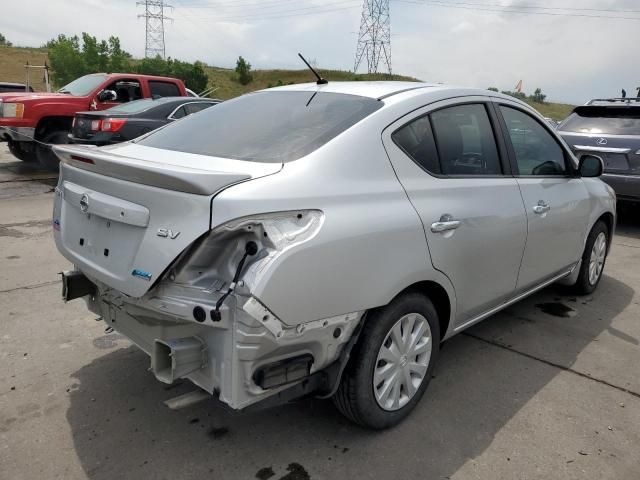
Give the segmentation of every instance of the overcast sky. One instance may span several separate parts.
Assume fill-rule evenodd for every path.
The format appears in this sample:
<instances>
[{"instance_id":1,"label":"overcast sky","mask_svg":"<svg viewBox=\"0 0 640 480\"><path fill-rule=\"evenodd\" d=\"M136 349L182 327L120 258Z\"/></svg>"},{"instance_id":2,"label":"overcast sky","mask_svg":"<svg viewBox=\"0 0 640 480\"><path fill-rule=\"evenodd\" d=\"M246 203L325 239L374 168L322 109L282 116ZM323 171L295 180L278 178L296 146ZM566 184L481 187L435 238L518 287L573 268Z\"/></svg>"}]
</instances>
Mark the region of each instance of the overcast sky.
<instances>
[{"instance_id":1,"label":"overcast sky","mask_svg":"<svg viewBox=\"0 0 640 480\"><path fill-rule=\"evenodd\" d=\"M394 72L414 76L422 80L486 88L490 86L512 90L520 79L527 94L540 86L550 99L579 104L593 97L618 96L622 87L631 95L640 84L640 0L440 0L391 0L392 62ZM167 15L174 19L165 26L167 55L184 60L200 60L212 65L232 68L241 54L256 68L301 68L296 56L298 50L324 68L352 70L361 14L362 0L172 0ZM61 32L70 35L86 31L102 39L114 34L120 38L124 48L138 58L144 55L144 20L136 17L144 10L133 0L21 0L1 3L0 32L17 45L38 47ZM595 18L599 16L622 17L637 19Z\"/></svg>"}]
</instances>

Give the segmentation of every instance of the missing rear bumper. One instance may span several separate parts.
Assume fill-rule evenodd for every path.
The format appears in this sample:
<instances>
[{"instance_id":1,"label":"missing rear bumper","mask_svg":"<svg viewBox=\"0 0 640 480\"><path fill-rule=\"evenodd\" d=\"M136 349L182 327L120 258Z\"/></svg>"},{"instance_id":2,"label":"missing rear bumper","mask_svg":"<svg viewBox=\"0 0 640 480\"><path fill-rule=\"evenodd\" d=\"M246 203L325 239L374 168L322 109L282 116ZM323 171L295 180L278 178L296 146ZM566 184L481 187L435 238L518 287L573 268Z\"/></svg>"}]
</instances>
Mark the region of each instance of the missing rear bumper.
<instances>
[{"instance_id":1,"label":"missing rear bumper","mask_svg":"<svg viewBox=\"0 0 640 480\"><path fill-rule=\"evenodd\" d=\"M263 389L273 388L297 381L309 376L313 362L313 356L309 354L298 356L269 364L259 368L253 375L253 379L256 384Z\"/></svg>"},{"instance_id":2,"label":"missing rear bumper","mask_svg":"<svg viewBox=\"0 0 640 480\"><path fill-rule=\"evenodd\" d=\"M158 380L164 383L171 384L175 381L207 366L207 350L206 345L203 340L195 336L193 337L165 340L156 339L154 343L154 349L151 360L152 370Z\"/></svg>"},{"instance_id":3,"label":"missing rear bumper","mask_svg":"<svg viewBox=\"0 0 640 480\"><path fill-rule=\"evenodd\" d=\"M88 295L94 296L96 293L96 285L89 280L81 271L64 271L60 273L62 278L62 298L65 302Z\"/></svg>"}]
</instances>

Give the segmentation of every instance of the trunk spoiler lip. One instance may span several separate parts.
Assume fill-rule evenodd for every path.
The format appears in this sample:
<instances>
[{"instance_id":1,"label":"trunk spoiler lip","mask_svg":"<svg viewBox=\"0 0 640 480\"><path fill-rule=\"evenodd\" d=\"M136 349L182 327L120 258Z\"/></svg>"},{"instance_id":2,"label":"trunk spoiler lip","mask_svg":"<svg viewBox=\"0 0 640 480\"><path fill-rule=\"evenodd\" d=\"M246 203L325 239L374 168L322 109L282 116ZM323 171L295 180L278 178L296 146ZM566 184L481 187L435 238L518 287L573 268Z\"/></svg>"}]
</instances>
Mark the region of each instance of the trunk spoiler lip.
<instances>
[{"instance_id":1,"label":"trunk spoiler lip","mask_svg":"<svg viewBox=\"0 0 640 480\"><path fill-rule=\"evenodd\" d=\"M176 163L162 163L112 152L101 149L79 145L52 145L53 150L63 163L69 166L124 180L155 187L207 196L214 195L233 185L259 177L270 175L281 171L284 163L262 163L233 160L214 157L209 157L212 163L217 159L223 162L237 162L238 166L237 171L221 169L219 170L200 168L190 165L180 165ZM222 180L225 185L220 185Z\"/></svg>"}]
</instances>

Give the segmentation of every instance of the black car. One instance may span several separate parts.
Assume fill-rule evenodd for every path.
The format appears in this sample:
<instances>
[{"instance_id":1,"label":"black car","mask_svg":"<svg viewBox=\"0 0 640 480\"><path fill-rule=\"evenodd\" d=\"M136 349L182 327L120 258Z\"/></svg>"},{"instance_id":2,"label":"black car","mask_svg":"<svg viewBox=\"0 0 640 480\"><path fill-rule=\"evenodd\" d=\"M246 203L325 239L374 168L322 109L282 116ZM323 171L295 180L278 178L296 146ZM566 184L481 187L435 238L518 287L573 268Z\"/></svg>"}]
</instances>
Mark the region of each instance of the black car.
<instances>
[{"instance_id":1,"label":"black car","mask_svg":"<svg viewBox=\"0 0 640 480\"><path fill-rule=\"evenodd\" d=\"M32 92L34 91L32 87L27 88L25 84L17 83L4 82L0 82L0 93L11 92L25 92L27 91Z\"/></svg>"},{"instance_id":2,"label":"black car","mask_svg":"<svg viewBox=\"0 0 640 480\"><path fill-rule=\"evenodd\" d=\"M102 111L77 112L73 121L71 134L69 136L71 143L98 145L106 145L131 140L153 130L191 114L220 103L220 101L211 99L186 97L165 97L153 99L143 99L127 103Z\"/></svg>"},{"instance_id":3,"label":"black car","mask_svg":"<svg viewBox=\"0 0 640 480\"><path fill-rule=\"evenodd\" d=\"M604 165L604 173L601 178L615 190L618 200L640 202L640 99L618 98L593 100L586 105L576 107L571 115L558 126L558 132L569 145L578 157L584 154L596 155L602 158Z\"/></svg>"}]
</instances>

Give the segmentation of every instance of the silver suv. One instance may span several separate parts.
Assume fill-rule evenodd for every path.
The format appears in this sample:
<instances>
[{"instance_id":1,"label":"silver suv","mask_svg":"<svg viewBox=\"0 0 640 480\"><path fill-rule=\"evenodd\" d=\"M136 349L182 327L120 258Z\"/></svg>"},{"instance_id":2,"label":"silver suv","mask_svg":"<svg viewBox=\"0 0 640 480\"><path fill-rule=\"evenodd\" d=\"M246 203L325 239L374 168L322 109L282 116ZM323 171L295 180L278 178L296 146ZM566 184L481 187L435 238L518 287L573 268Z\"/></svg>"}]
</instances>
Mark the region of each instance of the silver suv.
<instances>
[{"instance_id":1,"label":"silver suv","mask_svg":"<svg viewBox=\"0 0 640 480\"><path fill-rule=\"evenodd\" d=\"M151 356L151 370L162 383L186 378L235 409L279 403L307 394L333 398L339 409L354 422L377 429L395 425L412 410L427 388L442 341L553 282L564 281L581 294L593 291L600 280L615 223L615 195L598 177L603 172L600 158L584 155L579 162L546 121L524 103L496 93L418 83L358 82L288 86L249 94L195 114L131 142L97 149L59 145L55 150L62 162L53 215L56 246L77 268L63 275L63 299L84 297L89 309Z\"/></svg>"}]
</instances>

